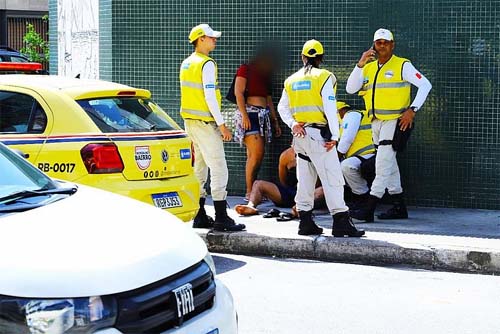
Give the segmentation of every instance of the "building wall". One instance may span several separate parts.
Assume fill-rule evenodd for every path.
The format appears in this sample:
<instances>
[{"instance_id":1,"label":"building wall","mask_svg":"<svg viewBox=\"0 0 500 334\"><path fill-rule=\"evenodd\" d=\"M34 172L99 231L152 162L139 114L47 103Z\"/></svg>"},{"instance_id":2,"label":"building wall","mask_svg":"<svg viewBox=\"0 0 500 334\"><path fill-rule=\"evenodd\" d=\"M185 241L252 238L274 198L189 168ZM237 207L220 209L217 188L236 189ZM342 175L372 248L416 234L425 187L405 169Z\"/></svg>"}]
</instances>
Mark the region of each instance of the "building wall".
<instances>
[{"instance_id":1,"label":"building wall","mask_svg":"<svg viewBox=\"0 0 500 334\"><path fill-rule=\"evenodd\" d=\"M12 10L33 11L41 11L48 12L48 0L0 0L0 10L4 9L7 10Z\"/></svg>"},{"instance_id":2,"label":"building wall","mask_svg":"<svg viewBox=\"0 0 500 334\"><path fill-rule=\"evenodd\" d=\"M111 24L111 49L101 44L101 53L112 54L111 62L101 63L100 72L115 81L150 89L156 99L176 120L180 121L178 72L180 63L193 50L186 40L190 27L200 23L209 23L223 34L213 55L219 64L220 84L224 96L239 64L247 59L258 43L264 40L273 40L283 55L282 70L278 73L273 92L276 105L281 94L283 79L300 67L299 53L303 42L313 37L324 43L326 54L324 67L334 72L338 80L338 98L362 108L360 97L345 94L346 79L362 52L371 46L373 33L379 27L391 28L396 38L396 54L408 58L433 83L433 89L424 107L417 115L416 126L407 151L399 155L403 184L410 203L418 205L500 209L500 47L500 0L412 0L408 1L344 0L335 1L319 0L256 0L250 3L242 0L222 1L180 0L108 0L107 11L101 10L101 18L108 14L111 2L111 17L107 16L107 25ZM245 151L236 142L225 145L230 173L229 192L243 195ZM290 144L291 137L287 128L282 124L285 134L267 146L266 158L258 178L275 179L279 153ZM222 109L227 122L231 125L234 106L225 101Z\"/></svg>"},{"instance_id":3,"label":"building wall","mask_svg":"<svg viewBox=\"0 0 500 334\"><path fill-rule=\"evenodd\" d=\"M58 0L57 9L58 72L59 75L74 77L79 75L82 78L90 78L95 79L99 78L99 0Z\"/></svg>"}]
</instances>

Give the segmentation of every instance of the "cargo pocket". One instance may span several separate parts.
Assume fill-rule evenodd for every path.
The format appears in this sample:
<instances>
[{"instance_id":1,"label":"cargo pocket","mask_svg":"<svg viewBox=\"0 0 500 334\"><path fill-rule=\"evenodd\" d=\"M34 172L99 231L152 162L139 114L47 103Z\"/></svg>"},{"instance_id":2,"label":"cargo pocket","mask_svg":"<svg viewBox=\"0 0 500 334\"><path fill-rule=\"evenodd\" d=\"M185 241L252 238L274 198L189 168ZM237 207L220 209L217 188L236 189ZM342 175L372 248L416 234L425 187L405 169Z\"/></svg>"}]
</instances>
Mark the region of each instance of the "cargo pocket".
<instances>
[{"instance_id":1,"label":"cargo pocket","mask_svg":"<svg viewBox=\"0 0 500 334\"><path fill-rule=\"evenodd\" d=\"M341 170L340 163L334 163L333 164L332 159L324 159L324 168L328 184L331 186L343 186L345 183L343 175ZM334 151L333 153L329 152L331 154L336 154L336 150L332 150Z\"/></svg>"}]
</instances>

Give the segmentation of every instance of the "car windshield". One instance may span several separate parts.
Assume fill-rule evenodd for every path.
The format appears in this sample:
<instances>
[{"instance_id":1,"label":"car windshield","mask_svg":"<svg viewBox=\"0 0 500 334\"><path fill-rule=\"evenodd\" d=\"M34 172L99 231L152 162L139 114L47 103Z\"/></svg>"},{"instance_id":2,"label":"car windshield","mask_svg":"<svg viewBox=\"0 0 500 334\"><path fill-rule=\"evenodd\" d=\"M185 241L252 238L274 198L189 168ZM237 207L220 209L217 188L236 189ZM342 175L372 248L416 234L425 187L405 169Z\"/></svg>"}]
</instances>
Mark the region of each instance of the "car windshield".
<instances>
[{"instance_id":1,"label":"car windshield","mask_svg":"<svg viewBox=\"0 0 500 334\"><path fill-rule=\"evenodd\" d=\"M12 151L2 144L0 144L0 198L22 191L28 191L44 189L54 189L57 187L55 183L18 154Z\"/></svg>"},{"instance_id":2,"label":"car windshield","mask_svg":"<svg viewBox=\"0 0 500 334\"><path fill-rule=\"evenodd\" d=\"M152 101L148 99L125 97L115 97L113 98L106 98L79 100L77 102L86 112L103 133L118 132L132 132L177 130L181 128L156 104Z\"/></svg>"}]
</instances>

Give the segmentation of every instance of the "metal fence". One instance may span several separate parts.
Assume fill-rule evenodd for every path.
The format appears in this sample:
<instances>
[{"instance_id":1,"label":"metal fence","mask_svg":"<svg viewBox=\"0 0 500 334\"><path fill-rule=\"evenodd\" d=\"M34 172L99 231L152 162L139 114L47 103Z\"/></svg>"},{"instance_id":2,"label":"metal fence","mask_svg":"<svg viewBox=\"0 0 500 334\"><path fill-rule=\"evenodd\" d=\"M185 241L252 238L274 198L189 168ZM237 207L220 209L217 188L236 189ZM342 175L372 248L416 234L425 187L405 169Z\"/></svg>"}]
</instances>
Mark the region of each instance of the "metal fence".
<instances>
[{"instance_id":1,"label":"metal fence","mask_svg":"<svg viewBox=\"0 0 500 334\"><path fill-rule=\"evenodd\" d=\"M11 16L7 17L8 46L20 51L24 45L23 38L27 31L27 25L32 24L36 32L46 41L48 41L48 21L42 19L42 17L23 16L19 17ZM48 64L44 63L44 68L47 68ZM38 51L41 55L42 51L43 50L39 49Z\"/></svg>"}]
</instances>

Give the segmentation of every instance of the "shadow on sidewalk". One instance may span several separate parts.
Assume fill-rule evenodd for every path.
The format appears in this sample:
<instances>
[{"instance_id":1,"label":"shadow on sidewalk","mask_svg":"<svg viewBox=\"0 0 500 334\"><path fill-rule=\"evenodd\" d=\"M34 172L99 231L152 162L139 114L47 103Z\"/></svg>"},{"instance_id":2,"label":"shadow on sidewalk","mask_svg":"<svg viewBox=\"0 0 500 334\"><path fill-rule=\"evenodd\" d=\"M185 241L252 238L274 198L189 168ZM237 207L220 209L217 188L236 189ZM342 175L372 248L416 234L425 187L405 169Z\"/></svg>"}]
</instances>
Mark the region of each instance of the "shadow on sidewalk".
<instances>
[{"instance_id":1,"label":"shadow on sidewalk","mask_svg":"<svg viewBox=\"0 0 500 334\"><path fill-rule=\"evenodd\" d=\"M238 269L246 265L247 263L243 261L240 261L229 258L222 255L212 255L216 268L217 274L221 274L234 270Z\"/></svg>"},{"instance_id":2,"label":"shadow on sidewalk","mask_svg":"<svg viewBox=\"0 0 500 334\"><path fill-rule=\"evenodd\" d=\"M409 219L399 220L380 220L376 218L374 223L365 223L354 220L355 225L367 231L410 234L415 234L445 236L470 237L496 239L500 239L500 211L491 210L444 208L408 207ZM332 219L327 210L315 210L315 221L324 228L331 228L332 224ZM228 197L228 202L233 209L236 204L243 203L243 198L235 196ZM267 212L270 208L274 207L272 203L268 201L261 204L258 208L261 214ZM385 211L389 206L382 205L377 208L377 213ZM290 209L277 208L284 212L290 212ZM275 219L269 219L269 221L275 221Z\"/></svg>"}]
</instances>

